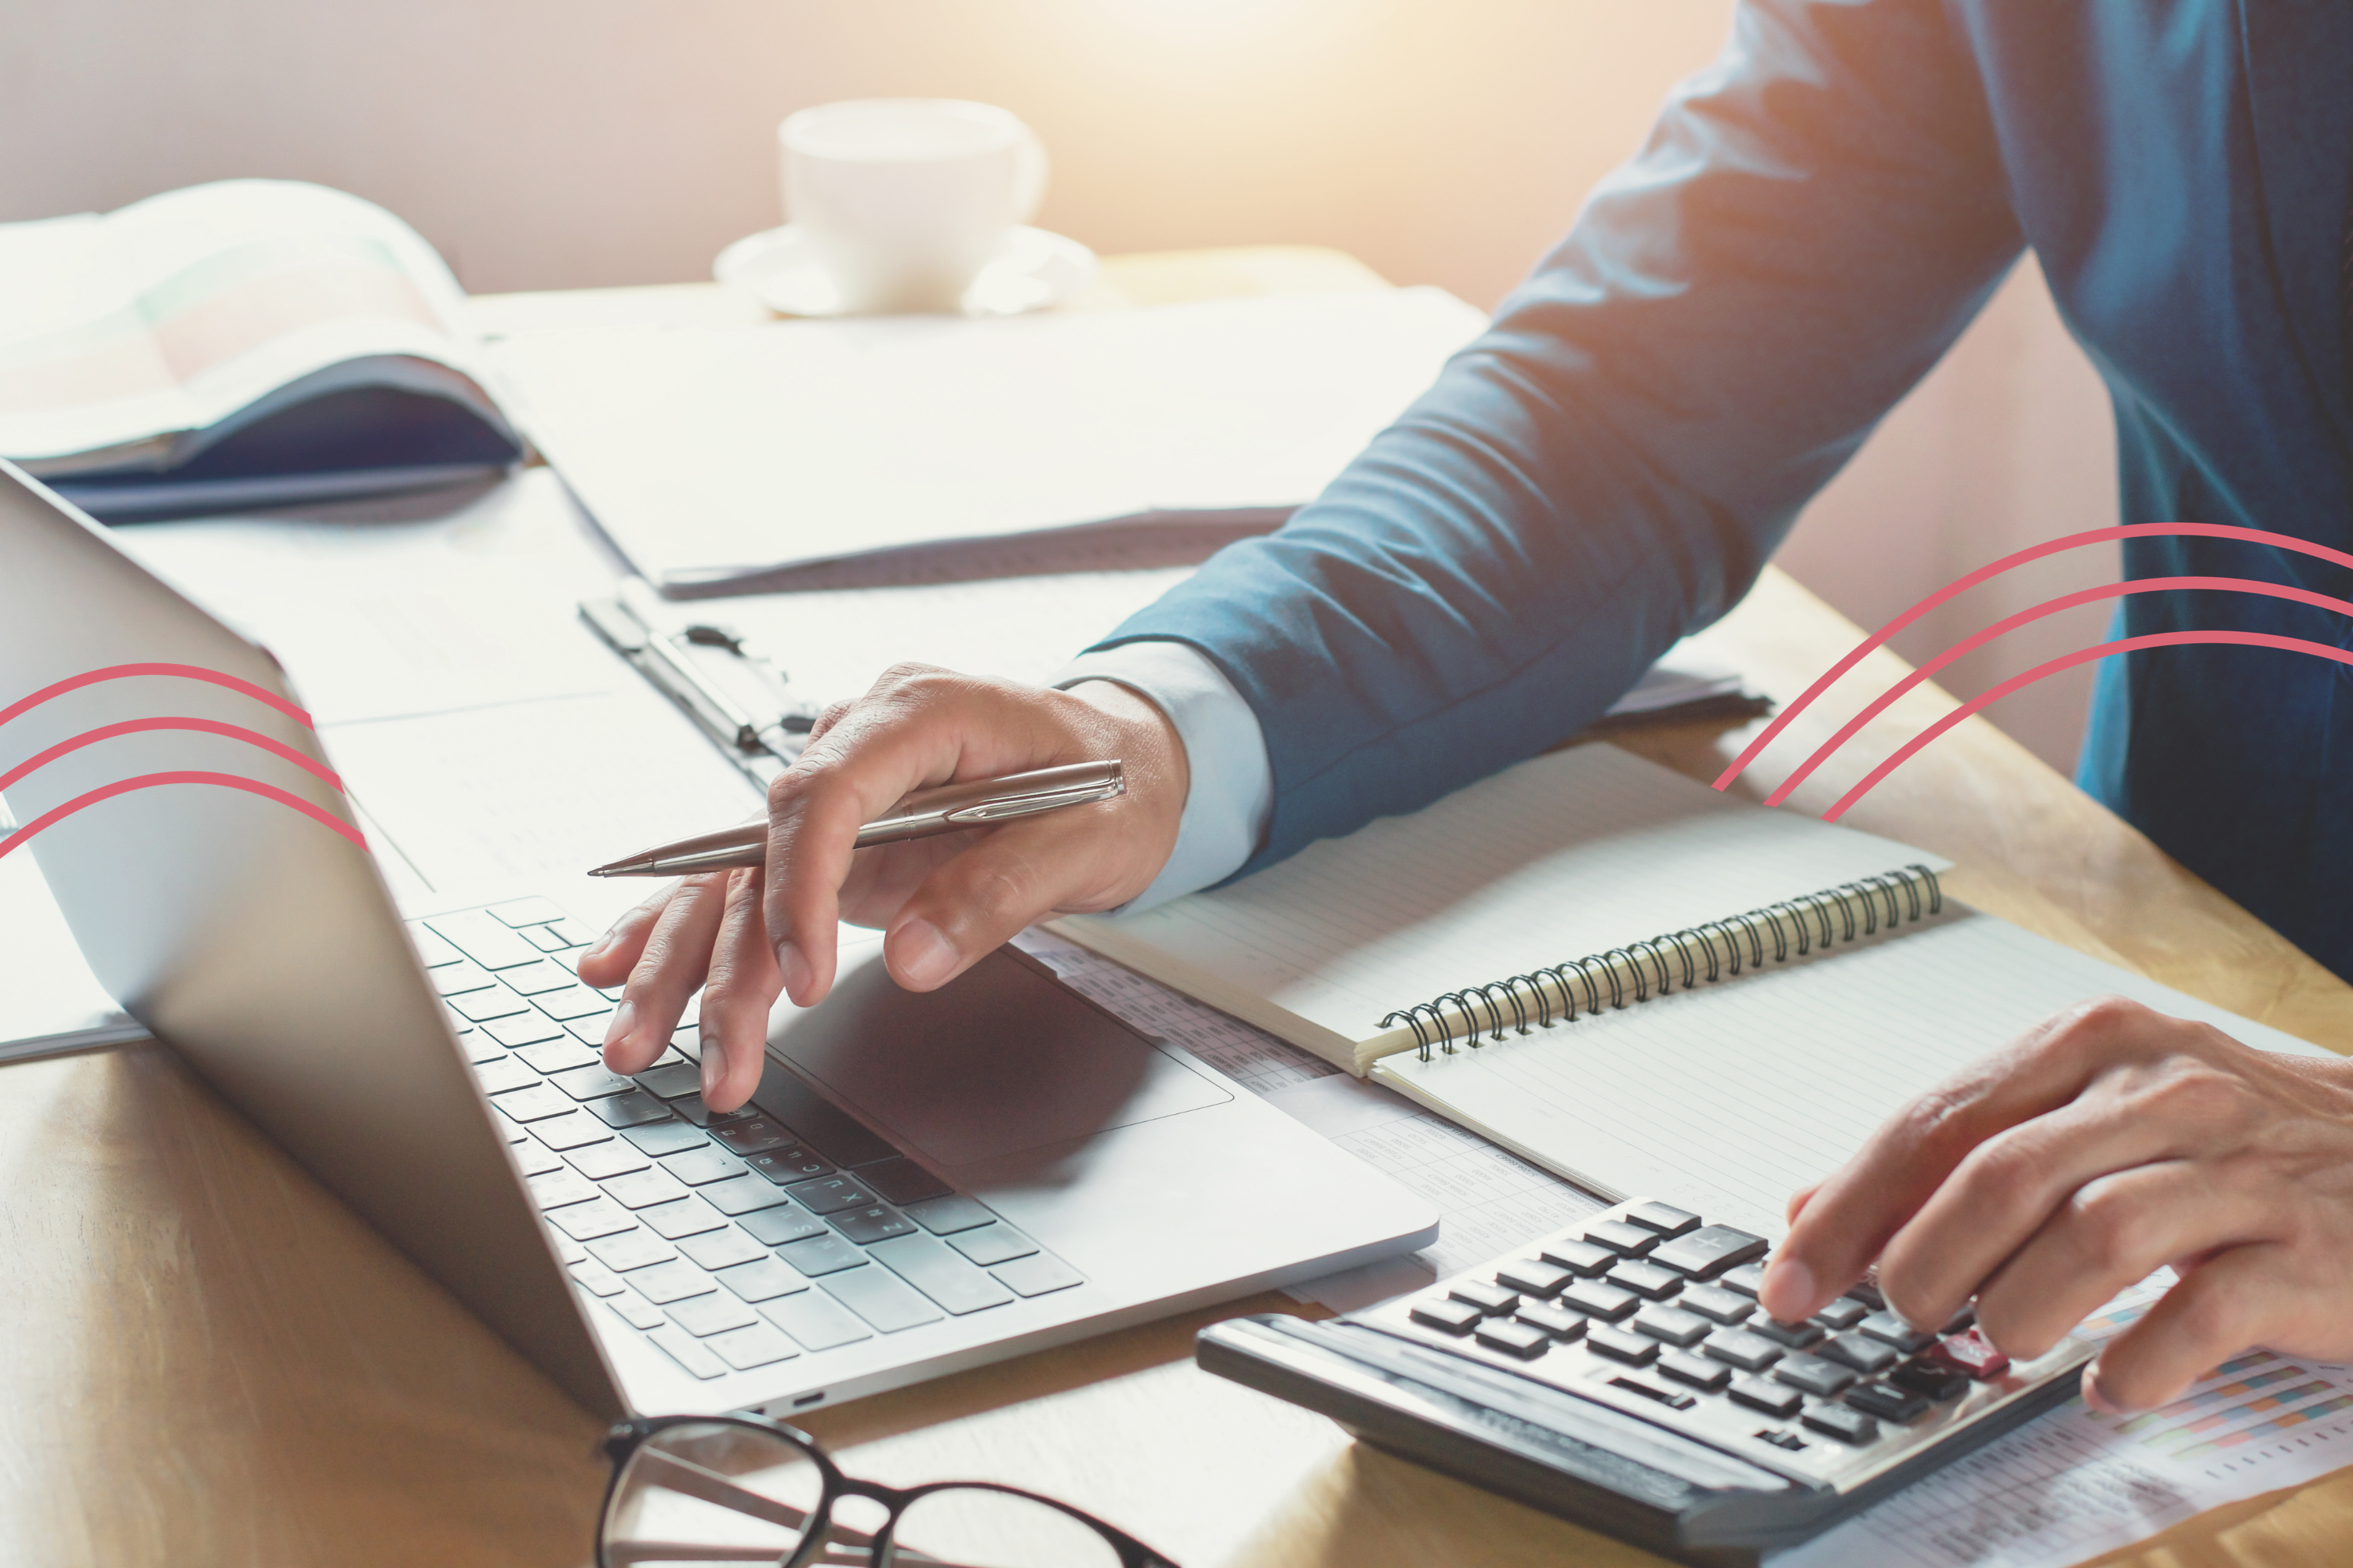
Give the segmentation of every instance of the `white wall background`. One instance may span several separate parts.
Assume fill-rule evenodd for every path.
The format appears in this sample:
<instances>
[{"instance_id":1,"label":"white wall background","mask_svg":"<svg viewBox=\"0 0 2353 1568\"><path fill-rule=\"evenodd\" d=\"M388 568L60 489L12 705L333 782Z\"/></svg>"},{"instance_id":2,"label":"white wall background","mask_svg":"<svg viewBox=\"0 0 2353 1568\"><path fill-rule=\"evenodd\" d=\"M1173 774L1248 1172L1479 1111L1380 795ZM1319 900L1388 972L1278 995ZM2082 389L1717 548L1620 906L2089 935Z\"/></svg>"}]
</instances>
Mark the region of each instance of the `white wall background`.
<instances>
[{"instance_id":1,"label":"white wall background","mask_svg":"<svg viewBox=\"0 0 2353 1568\"><path fill-rule=\"evenodd\" d=\"M1584 190L1634 147L1666 87L1713 55L1725 34L1730 0L0 0L0 221L111 206L184 184L245 174L318 180L376 200L416 224L476 291L692 279L727 240L778 221L772 126L793 108L853 95L958 95L1005 103L1036 126L1055 157L1055 180L1039 221L1108 252L1280 241L1337 245L1398 282L1433 282L1489 306L1567 226ZM1782 562L1850 615L1873 625L1961 572L2026 541L2111 520L2116 505L2105 402L2029 268L1806 517ZM2079 735L2088 671L2012 697L1993 716L2063 767ZM1988 590L1898 645L1916 658L2014 607L2114 572L2105 559L2069 562L2021 589ZM2008 639L1957 669L1947 683L1969 692L2097 636L2097 614Z\"/></svg>"}]
</instances>

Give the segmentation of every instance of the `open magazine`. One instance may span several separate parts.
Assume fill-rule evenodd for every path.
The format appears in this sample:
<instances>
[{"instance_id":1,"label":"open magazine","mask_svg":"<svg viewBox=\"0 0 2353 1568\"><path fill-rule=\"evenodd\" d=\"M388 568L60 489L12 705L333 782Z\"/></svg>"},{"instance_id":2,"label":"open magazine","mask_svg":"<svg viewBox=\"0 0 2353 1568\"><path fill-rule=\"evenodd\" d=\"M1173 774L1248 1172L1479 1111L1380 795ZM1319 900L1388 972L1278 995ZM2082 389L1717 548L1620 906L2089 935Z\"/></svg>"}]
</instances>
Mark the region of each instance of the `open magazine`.
<instances>
[{"instance_id":1,"label":"open magazine","mask_svg":"<svg viewBox=\"0 0 2353 1568\"><path fill-rule=\"evenodd\" d=\"M456 280L435 250L402 221L363 199L313 184L243 179L176 190L111 212L0 226L0 451L95 515L111 521L429 488L499 473L522 458L523 443L488 390Z\"/></svg>"}]
</instances>

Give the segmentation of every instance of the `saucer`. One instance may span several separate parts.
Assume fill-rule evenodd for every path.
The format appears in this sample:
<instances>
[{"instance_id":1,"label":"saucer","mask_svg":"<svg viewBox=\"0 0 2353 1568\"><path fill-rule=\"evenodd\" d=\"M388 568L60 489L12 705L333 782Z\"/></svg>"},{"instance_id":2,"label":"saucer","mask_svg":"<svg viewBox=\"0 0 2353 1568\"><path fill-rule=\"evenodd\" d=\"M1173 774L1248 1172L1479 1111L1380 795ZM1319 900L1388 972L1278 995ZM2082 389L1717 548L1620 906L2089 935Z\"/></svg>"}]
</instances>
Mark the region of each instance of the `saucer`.
<instances>
[{"instance_id":1,"label":"saucer","mask_svg":"<svg viewBox=\"0 0 2353 1568\"><path fill-rule=\"evenodd\" d=\"M1092 252L1074 240L1034 227L1015 226L997 256L985 265L965 294L961 310L967 316L1011 316L1064 303L1083 291L1095 279L1099 266ZM713 278L754 297L774 311L793 316L825 317L842 313L838 289L817 260L807 237L789 225L742 238L721 252L713 263Z\"/></svg>"}]
</instances>

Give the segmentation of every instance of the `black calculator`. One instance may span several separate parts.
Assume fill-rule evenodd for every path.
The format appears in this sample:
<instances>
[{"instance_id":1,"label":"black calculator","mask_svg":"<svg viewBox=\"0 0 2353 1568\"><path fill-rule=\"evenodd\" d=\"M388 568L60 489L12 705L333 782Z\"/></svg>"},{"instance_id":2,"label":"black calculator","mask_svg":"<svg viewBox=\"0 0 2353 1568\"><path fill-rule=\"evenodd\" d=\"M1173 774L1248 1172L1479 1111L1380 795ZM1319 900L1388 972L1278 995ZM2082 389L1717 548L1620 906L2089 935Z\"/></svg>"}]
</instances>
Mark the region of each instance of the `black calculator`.
<instances>
[{"instance_id":1,"label":"black calculator","mask_svg":"<svg viewBox=\"0 0 2353 1568\"><path fill-rule=\"evenodd\" d=\"M1329 1415L1364 1441L1686 1563L1742 1568L1814 1535L2072 1394L2094 1346L2071 1337L2033 1361L2009 1360L1978 1333L1968 1310L1930 1331L1909 1325L1865 1282L1802 1323L1769 1320L1756 1300L1768 1239L1652 1199L1635 1199L1412 1295L1324 1323L1269 1315L1219 1323L1199 1334L1196 1356L1204 1369Z\"/></svg>"}]
</instances>

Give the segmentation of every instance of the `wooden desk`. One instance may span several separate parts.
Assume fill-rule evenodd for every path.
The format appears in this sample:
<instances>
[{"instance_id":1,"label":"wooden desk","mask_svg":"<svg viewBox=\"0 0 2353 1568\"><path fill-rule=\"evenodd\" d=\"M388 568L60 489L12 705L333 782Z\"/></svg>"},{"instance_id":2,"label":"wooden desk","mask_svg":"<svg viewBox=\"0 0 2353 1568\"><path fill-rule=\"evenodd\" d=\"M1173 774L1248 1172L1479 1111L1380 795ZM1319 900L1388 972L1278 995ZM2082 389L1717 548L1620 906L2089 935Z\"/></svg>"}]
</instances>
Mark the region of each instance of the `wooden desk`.
<instances>
[{"instance_id":1,"label":"wooden desk","mask_svg":"<svg viewBox=\"0 0 2353 1568\"><path fill-rule=\"evenodd\" d=\"M594 1424L155 1047L148 1046L0 1068L0 1563L14 1565L569 1565L583 1562L604 1473ZM807 1423L857 1472L892 1481L993 1476L1066 1497L1125 1525L1192 1568L1489 1568L1654 1563L1659 1560L1351 1443L1324 1420L1197 1372L1187 1357L1201 1315L1161 1322L825 1412ZM2353 992L2179 868L1984 721L1971 720L1900 770L1851 816L1855 825L1941 851L1961 864L1949 885L1982 908L2335 1048L2353 1050ZM2306 1488L2210 1514L2108 1561L2174 1568L2336 1563L2353 1535L2353 1470ZM1336 253L1283 249L1114 259L1092 304L1381 286L1363 267ZM1858 639L1856 629L1778 573L1769 573L1722 633L1757 685L1786 701ZM492 331L561 320L745 320L746 308L711 286L480 301ZM1816 811L1950 701L1927 687L1891 710L1796 798ZM1696 777L1712 778L1748 735L1701 727L1651 732L1622 743ZM1757 771L1768 783L1843 716L1811 713ZM1884 654L1861 673L1876 691L1903 667ZM1282 1309L1261 1298L1224 1313Z\"/></svg>"}]
</instances>

